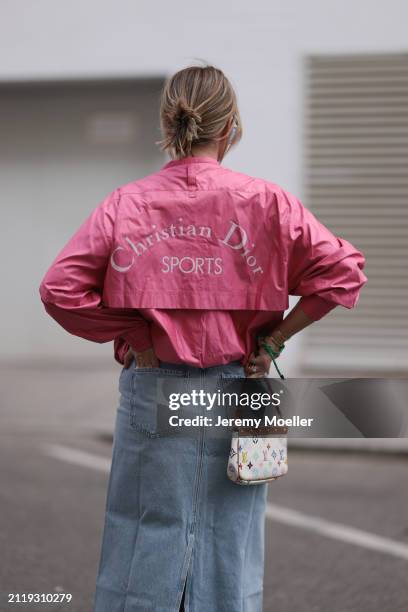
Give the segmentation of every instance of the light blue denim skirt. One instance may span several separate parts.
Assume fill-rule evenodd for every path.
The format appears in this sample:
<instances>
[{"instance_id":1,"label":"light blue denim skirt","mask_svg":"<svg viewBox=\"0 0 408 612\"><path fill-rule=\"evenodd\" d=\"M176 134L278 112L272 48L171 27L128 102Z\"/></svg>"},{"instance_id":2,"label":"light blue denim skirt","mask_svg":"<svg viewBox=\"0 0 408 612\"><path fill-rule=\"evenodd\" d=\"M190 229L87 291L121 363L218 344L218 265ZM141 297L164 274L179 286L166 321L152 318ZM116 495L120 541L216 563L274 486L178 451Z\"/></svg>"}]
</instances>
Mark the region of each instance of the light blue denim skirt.
<instances>
[{"instance_id":1,"label":"light blue denim skirt","mask_svg":"<svg viewBox=\"0 0 408 612\"><path fill-rule=\"evenodd\" d=\"M156 378L175 377L182 384L197 388L197 382L213 385L213 391L223 379L246 376L239 360L228 364L201 369L189 365L160 362L160 368L122 368L119 381L120 398L116 416L111 466L106 500L105 519L96 585L94 612L178 612L184 591L184 608L186 612L262 612L264 565L264 535L267 483L245 487L233 483L227 476L227 465L231 435L213 436L205 425L199 426L189 435L162 435L157 423Z\"/></svg>"}]
</instances>

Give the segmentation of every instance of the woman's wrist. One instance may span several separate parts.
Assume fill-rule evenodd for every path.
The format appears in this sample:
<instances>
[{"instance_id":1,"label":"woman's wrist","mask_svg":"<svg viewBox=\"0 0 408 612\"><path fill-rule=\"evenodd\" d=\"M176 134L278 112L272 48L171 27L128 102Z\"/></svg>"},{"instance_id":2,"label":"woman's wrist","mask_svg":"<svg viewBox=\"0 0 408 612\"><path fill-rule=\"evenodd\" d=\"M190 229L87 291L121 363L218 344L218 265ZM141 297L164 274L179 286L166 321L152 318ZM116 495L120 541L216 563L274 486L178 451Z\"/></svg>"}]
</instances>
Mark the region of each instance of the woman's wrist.
<instances>
[{"instance_id":1,"label":"woman's wrist","mask_svg":"<svg viewBox=\"0 0 408 612\"><path fill-rule=\"evenodd\" d=\"M265 335L264 341L268 344L273 345L274 349L274 350L279 351L280 349L288 339L288 335L287 337L281 330L277 328L278 329L274 329L271 333L266 336Z\"/></svg>"}]
</instances>

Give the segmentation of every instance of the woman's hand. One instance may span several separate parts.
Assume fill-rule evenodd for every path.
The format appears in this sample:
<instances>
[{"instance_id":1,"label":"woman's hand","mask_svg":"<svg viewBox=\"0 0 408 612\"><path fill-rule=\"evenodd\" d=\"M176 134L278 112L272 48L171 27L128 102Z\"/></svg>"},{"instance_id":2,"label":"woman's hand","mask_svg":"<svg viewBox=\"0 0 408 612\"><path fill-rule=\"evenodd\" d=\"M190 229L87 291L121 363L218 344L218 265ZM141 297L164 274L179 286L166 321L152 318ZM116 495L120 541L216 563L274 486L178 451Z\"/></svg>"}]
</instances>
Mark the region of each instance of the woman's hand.
<instances>
[{"instance_id":1,"label":"woman's hand","mask_svg":"<svg viewBox=\"0 0 408 612\"><path fill-rule=\"evenodd\" d=\"M136 363L135 368L149 367L159 367L159 361L154 351L153 347L141 352L136 352L130 347L124 358L124 366L127 370L134 359Z\"/></svg>"},{"instance_id":2,"label":"woman's hand","mask_svg":"<svg viewBox=\"0 0 408 612\"><path fill-rule=\"evenodd\" d=\"M270 367L272 361L270 355L263 348L259 348L255 356L255 352L252 352L245 366L245 373L247 377L252 378L264 377L268 375Z\"/></svg>"}]
</instances>

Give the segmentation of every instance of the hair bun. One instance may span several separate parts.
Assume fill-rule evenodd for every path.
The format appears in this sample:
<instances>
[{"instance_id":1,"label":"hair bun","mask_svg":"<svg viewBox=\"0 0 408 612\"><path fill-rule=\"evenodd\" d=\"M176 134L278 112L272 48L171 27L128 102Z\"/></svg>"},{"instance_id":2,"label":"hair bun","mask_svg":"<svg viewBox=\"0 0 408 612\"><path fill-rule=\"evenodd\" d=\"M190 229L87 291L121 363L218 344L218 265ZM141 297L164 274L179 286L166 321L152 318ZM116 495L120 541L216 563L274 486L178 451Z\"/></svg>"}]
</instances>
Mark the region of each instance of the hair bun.
<instances>
[{"instance_id":1,"label":"hair bun","mask_svg":"<svg viewBox=\"0 0 408 612\"><path fill-rule=\"evenodd\" d=\"M188 105L186 101L180 98L177 103L174 116L175 123L183 124L193 122L200 125L202 118L200 114Z\"/></svg>"},{"instance_id":2,"label":"hair bun","mask_svg":"<svg viewBox=\"0 0 408 612\"><path fill-rule=\"evenodd\" d=\"M173 118L175 129L175 137L184 139L186 142L190 143L199 139L202 129L199 124L202 122L202 118L200 114L188 105L185 100L181 98L177 102Z\"/></svg>"}]
</instances>

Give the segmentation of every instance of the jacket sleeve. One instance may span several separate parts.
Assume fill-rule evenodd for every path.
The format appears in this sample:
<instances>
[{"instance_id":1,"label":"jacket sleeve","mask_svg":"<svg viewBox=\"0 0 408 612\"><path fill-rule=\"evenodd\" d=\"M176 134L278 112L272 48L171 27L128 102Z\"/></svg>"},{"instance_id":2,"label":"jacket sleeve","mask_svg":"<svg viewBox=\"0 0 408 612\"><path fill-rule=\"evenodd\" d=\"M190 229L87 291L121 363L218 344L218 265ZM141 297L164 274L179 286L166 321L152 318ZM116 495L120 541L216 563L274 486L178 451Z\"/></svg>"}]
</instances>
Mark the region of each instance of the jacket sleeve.
<instances>
[{"instance_id":1,"label":"jacket sleeve","mask_svg":"<svg viewBox=\"0 0 408 612\"><path fill-rule=\"evenodd\" d=\"M310 295L301 297L299 304L303 311L311 320L315 321L319 320L327 314L337 306L337 304L333 302L330 302L316 295Z\"/></svg>"},{"instance_id":2,"label":"jacket sleeve","mask_svg":"<svg viewBox=\"0 0 408 612\"><path fill-rule=\"evenodd\" d=\"M291 193L283 191L286 219L284 223L287 245L288 290L290 295L301 295L300 306L311 319L318 320L338 305L352 309L358 302L361 287L366 283L367 279L363 271L365 264L365 256L348 241L335 235L325 226Z\"/></svg>"},{"instance_id":3,"label":"jacket sleeve","mask_svg":"<svg viewBox=\"0 0 408 612\"><path fill-rule=\"evenodd\" d=\"M69 333L99 343L105 343L120 337L137 351L143 351L151 346L149 322L134 309L124 309L105 307L102 301L103 286L105 273L110 256L114 224L119 197L116 189L97 206L56 257L41 282L39 289L40 296L46 311L53 318Z\"/></svg>"}]
</instances>

